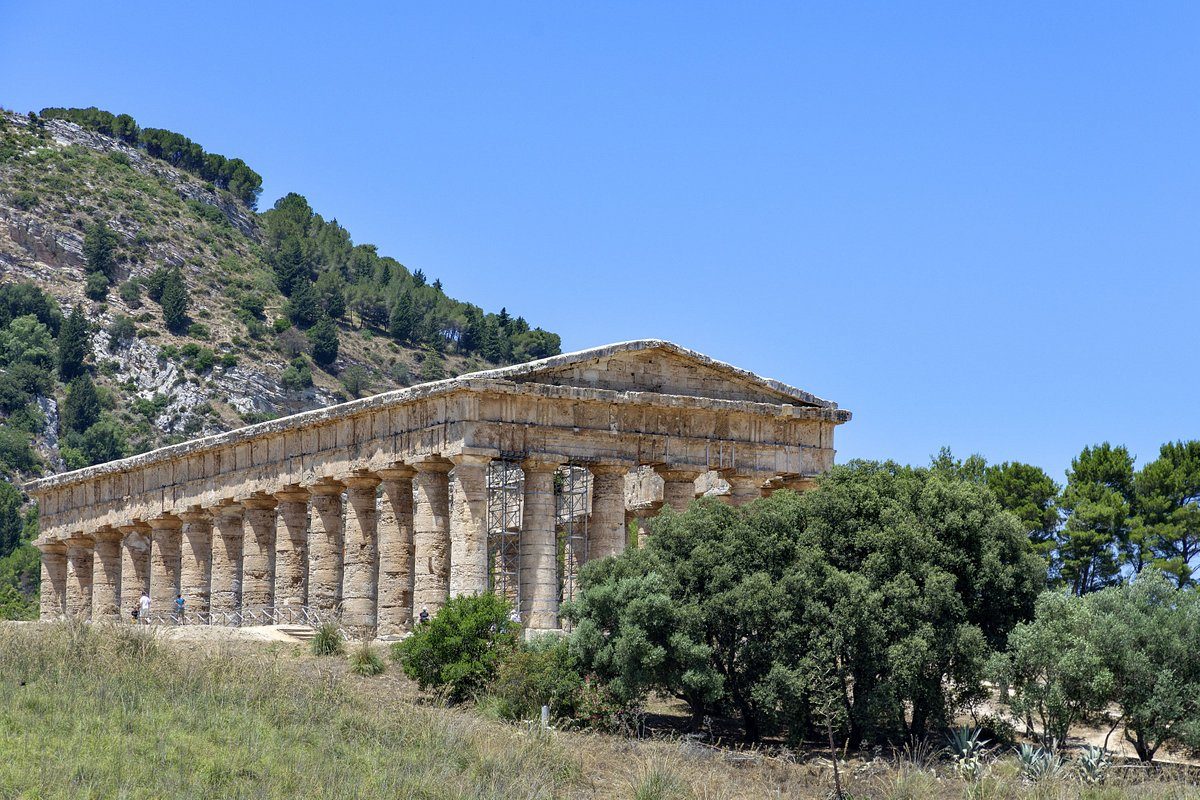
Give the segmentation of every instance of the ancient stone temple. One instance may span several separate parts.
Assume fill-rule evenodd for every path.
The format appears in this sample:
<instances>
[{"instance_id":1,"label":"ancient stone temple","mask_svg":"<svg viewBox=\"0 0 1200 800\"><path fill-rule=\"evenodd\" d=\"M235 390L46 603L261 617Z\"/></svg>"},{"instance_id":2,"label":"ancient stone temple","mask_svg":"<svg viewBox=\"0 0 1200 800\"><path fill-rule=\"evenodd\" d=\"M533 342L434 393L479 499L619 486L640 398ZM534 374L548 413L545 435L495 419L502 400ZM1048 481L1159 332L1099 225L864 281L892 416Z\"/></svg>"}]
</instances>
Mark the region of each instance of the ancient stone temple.
<instances>
[{"instance_id":1,"label":"ancient stone temple","mask_svg":"<svg viewBox=\"0 0 1200 800\"><path fill-rule=\"evenodd\" d=\"M69 615L97 620L125 618L144 591L151 596L152 621L227 625L335 621L364 635L394 636L406 631L423 608L433 614L452 596L490 591L503 593L529 629L556 629L560 602L573 594L580 564L618 552L653 531L647 521L663 504L681 510L701 492L738 505L779 488L805 488L834 462L834 428L851 417L834 403L663 341L643 339L434 382L271 421L34 482L26 488L40 503L43 620ZM180 593L187 603L182 621L172 611Z\"/></svg>"}]
</instances>

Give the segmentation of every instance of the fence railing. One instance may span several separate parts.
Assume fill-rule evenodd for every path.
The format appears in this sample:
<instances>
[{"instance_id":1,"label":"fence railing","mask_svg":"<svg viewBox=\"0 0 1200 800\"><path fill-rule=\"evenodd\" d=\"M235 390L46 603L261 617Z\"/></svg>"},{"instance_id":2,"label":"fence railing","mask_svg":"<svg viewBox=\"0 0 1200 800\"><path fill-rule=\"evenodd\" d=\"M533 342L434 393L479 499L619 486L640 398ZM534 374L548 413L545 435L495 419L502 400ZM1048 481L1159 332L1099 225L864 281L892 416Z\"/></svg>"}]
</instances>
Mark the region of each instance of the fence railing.
<instances>
[{"instance_id":1,"label":"fence railing","mask_svg":"<svg viewBox=\"0 0 1200 800\"><path fill-rule=\"evenodd\" d=\"M204 612L185 610L182 614L175 611L152 611L139 617L136 622L143 625L240 627L262 625L302 625L316 627L328 623L341 624L341 609L324 610L303 606L284 606L277 608L267 608L232 611Z\"/></svg>"}]
</instances>

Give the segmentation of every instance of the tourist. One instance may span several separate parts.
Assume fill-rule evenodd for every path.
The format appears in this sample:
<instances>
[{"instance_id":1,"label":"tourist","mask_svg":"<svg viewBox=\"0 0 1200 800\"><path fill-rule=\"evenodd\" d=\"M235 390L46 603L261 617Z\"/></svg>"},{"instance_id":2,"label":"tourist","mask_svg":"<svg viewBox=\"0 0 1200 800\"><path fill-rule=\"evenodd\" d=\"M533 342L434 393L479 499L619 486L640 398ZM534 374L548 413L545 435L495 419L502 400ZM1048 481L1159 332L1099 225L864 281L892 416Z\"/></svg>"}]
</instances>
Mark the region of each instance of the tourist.
<instances>
[{"instance_id":1,"label":"tourist","mask_svg":"<svg viewBox=\"0 0 1200 800\"><path fill-rule=\"evenodd\" d=\"M180 593L175 600L175 609L177 621L177 624L183 624L184 620L185 604L185 600Z\"/></svg>"},{"instance_id":2,"label":"tourist","mask_svg":"<svg viewBox=\"0 0 1200 800\"><path fill-rule=\"evenodd\" d=\"M143 592L140 599L140 612L137 619L144 624L150 624L150 610L151 602L148 593Z\"/></svg>"},{"instance_id":3,"label":"tourist","mask_svg":"<svg viewBox=\"0 0 1200 800\"><path fill-rule=\"evenodd\" d=\"M430 616L427 607L423 606L420 612L419 617L419 623L423 625L429 623Z\"/></svg>"}]
</instances>

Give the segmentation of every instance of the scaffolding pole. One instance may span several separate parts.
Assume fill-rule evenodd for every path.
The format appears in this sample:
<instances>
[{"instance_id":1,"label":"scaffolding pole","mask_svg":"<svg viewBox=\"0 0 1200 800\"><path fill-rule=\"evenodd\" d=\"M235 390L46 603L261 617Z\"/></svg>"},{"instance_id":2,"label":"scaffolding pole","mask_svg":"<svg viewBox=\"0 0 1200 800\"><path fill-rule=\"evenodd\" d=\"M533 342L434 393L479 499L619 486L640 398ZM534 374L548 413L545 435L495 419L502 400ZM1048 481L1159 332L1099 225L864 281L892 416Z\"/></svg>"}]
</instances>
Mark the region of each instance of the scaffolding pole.
<instances>
[{"instance_id":1,"label":"scaffolding pole","mask_svg":"<svg viewBox=\"0 0 1200 800\"><path fill-rule=\"evenodd\" d=\"M591 473L583 466L567 465L559 468L555 481L556 499L556 518L561 557L560 566L560 599L566 601L574 599L577 593L579 571L588 558L588 511L591 488Z\"/></svg>"},{"instance_id":2,"label":"scaffolding pole","mask_svg":"<svg viewBox=\"0 0 1200 800\"><path fill-rule=\"evenodd\" d=\"M488 573L490 590L504 598L516 612L520 610L520 541L524 480L524 473L515 462L497 459L490 463L487 473Z\"/></svg>"}]
</instances>

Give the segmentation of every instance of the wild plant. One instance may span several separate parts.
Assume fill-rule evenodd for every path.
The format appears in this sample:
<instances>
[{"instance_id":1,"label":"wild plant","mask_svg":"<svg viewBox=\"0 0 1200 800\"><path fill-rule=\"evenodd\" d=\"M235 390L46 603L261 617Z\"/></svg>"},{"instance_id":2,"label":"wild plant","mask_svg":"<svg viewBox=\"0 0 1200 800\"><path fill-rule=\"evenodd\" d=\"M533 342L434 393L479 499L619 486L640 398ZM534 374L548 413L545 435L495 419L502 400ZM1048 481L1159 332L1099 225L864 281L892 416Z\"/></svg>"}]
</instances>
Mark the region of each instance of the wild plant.
<instances>
[{"instance_id":1,"label":"wild plant","mask_svg":"<svg viewBox=\"0 0 1200 800\"><path fill-rule=\"evenodd\" d=\"M1059 775L1062 771L1064 764L1063 758L1055 752L1053 748L1036 747L1029 744L1022 744L1018 750L1017 755L1022 777L1032 782L1037 782L1047 778L1053 778Z\"/></svg>"},{"instance_id":2,"label":"wild plant","mask_svg":"<svg viewBox=\"0 0 1200 800\"><path fill-rule=\"evenodd\" d=\"M948 736L949 743L946 751L951 759L954 772L962 778L973 782L978 780L985 772L988 741L980 739L980 730L963 726L951 730Z\"/></svg>"},{"instance_id":3,"label":"wild plant","mask_svg":"<svg viewBox=\"0 0 1200 800\"><path fill-rule=\"evenodd\" d=\"M1080 754L1077 766L1081 779L1086 783L1095 785L1103 782L1111 765L1111 756L1104 747L1089 745L1084 747Z\"/></svg>"}]
</instances>

